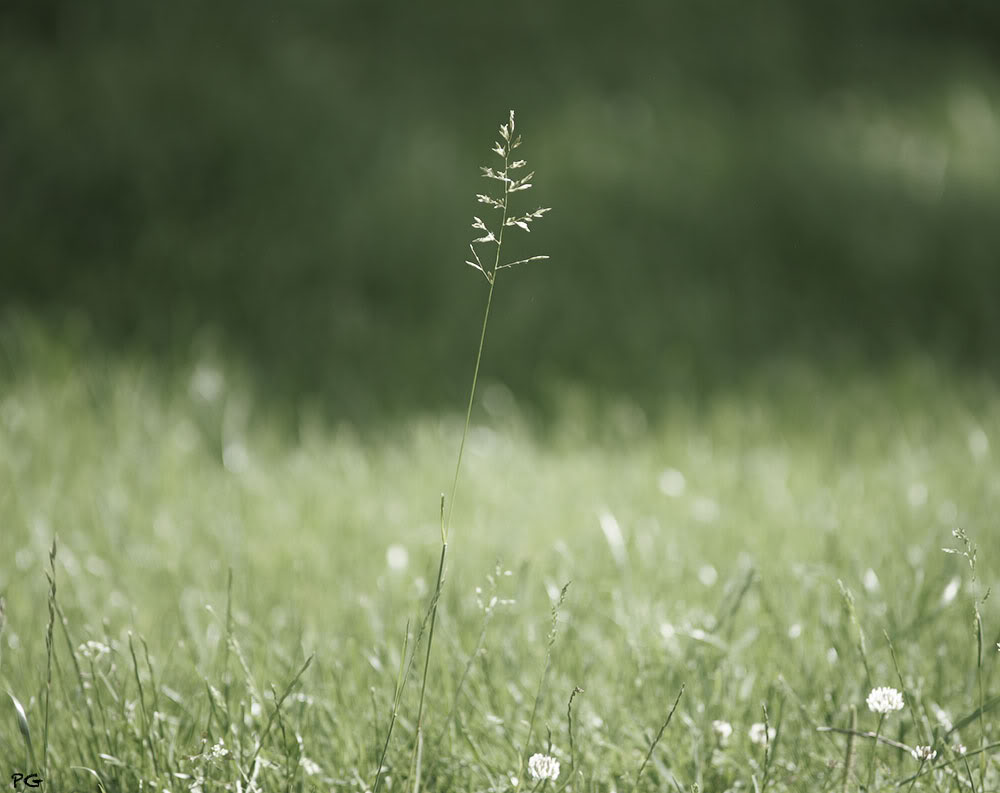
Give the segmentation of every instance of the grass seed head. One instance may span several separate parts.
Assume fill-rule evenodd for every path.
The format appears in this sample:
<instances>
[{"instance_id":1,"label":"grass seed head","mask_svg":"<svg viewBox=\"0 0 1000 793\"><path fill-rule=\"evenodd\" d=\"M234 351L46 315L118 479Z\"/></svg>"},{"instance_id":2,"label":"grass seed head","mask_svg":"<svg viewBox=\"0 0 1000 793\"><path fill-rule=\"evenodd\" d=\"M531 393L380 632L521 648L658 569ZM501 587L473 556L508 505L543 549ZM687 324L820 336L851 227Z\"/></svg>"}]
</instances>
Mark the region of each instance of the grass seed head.
<instances>
[{"instance_id":1,"label":"grass seed head","mask_svg":"<svg viewBox=\"0 0 1000 793\"><path fill-rule=\"evenodd\" d=\"M749 737L752 743L763 746L774 740L777 733L774 727L767 728L764 723L760 722L751 725L749 732Z\"/></svg>"}]
</instances>

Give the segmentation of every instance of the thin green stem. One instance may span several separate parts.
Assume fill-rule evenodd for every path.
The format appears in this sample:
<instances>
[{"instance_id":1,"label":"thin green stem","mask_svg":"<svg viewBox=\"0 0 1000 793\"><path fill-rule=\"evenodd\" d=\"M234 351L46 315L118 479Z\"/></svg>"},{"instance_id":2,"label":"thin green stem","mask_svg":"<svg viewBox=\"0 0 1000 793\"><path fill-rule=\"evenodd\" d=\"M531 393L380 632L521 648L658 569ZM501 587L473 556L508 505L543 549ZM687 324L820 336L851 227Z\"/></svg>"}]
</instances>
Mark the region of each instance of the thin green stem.
<instances>
[{"instance_id":1,"label":"thin green stem","mask_svg":"<svg viewBox=\"0 0 1000 793\"><path fill-rule=\"evenodd\" d=\"M854 733L857 725L857 711L856 706L852 705L850 711L850 733L848 737L844 767L844 774L842 788L842 793L848 793L850 785L850 778L852 774L855 756L855 751L856 737Z\"/></svg>"},{"instance_id":2,"label":"thin green stem","mask_svg":"<svg viewBox=\"0 0 1000 793\"><path fill-rule=\"evenodd\" d=\"M387 733L377 770L374 784L372 788L373 793L378 793L389 745L398 712L403 687L405 683L404 666L408 674L409 668L406 664L407 647L409 640L409 620L407 620L393 700Z\"/></svg>"},{"instance_id":3,"label":"thin green stem","mask_svg":"<svg viewBox=\"0 0 1000 793\"><path fill-rule=\"evenodd\" d=\"M49 555L50 571L47 575L49 582L48 610L49 616L46 634L46 659L47 657L43 731L42 764L42 772L46 778L49 776L48 753L51 691L53 651L53 631L55 619L56 573L54 564L57 550L56 541L54 537Z\"/></svg>"},{"instance_id":4,"label":"thin green stem","mask_svg":"<svg viewBox=\"0 0 1000 793\"><path fill-rule=\"evenodd\" d=\"M483 321L481 336L478 349L463 432L460 445L447 512L447 516L442 529L442 544L446 543L455 501L460 469L465 445L470 425L472 411L488 323L496 279L495 274L490 284L490 288Z\"/></svg>"},{"instance_id":5,"label":"thin green stem","mask_svg":"<svg viewBox=\"0 0 1000 793\"><path fill-rule=\"evenodd\" d=\"M493 269L489 276L490 287L485 310L468 403L463 433L461 439L447 514L442 530L442 545L446 543L455 501L462 458L471 420L471 416L487 329L498 270L504 231L508 214L510 196L509 183L505 181L504 186L503 215L497 241L497 249ZM509 149L505 157L504 176L508 169Z\"/></svg>"},{"instance_id":6,"label":"thin green stem","mask_svg":"<svg viewBox=\"0 0 1000 793\"><path fill-rule=\"evenodd\" d=\"M907 793L909 793L913 788L917 779L920 775L923 769L926 762L926 758L922 758L916 776L915 774L909 786L907 789Z\"/></svg>"},{"instance_id":7,"label":"thin green stem","mask_svg":"<svg viewBox=\"0 0 1000 793\"><path fill-rule=\"evenodd\" d=\"M973 775L967 757L962 756L969 780L971 790L975 792L976 788L973 778Z\"/></svg>"},{"instance_id":8,"label":"thin green stem","mask_svg":"<svg viewBox=\"0 0 1000 793\"><path fill-rule=\"evenodd\" d=\"M979 703L980 749L987 744L984 718L985 700L983 681L983 631L982 618L979 608L978 592L976 593L975 614L977 645L977 678ZM984 751L980 756L980 787L985 791L986 755Z\"/></svg>"},{"instance_id":9,"label":"thin green stem","mask_svg":"<svg viewBox=\"0 0 1000 793\"><path fill-rule=\"evenodd\" d=\"M447 548L447 543L443 543L441 553L434 598L431 613L427 647L418 707L416 733L416 769L414 789L414 793L418 793L420 780L420 765L422 753L422 718L433 637L436 618L436 613L443 580L443 572Z\"/></svg>"},{"instance_id":10,"label":"thin green stem","mask_svg":"<svg viewBox=\"0 0 1000 793\"><path fill-rule=\"evenodd\" d=\"M643 772L654 752L672 718L686 687L686 682L681 687L670 711L665 721L651 744L649 749L637 773L635 781L633 785L633 790L637 790Z\"/></svg>"},{"instance_id":11,"label":"thin green stem","mask_svg":"<svg viewBox=\"0 0 1000 793\"><path fill-rule=\"evenodd\" d=\"M874 780L875 760L881 729L886 714L880 714L878 723L872 747L869 765L868 779L866 786L866 790L870 790Z\"/></svg>"}]
</instances>

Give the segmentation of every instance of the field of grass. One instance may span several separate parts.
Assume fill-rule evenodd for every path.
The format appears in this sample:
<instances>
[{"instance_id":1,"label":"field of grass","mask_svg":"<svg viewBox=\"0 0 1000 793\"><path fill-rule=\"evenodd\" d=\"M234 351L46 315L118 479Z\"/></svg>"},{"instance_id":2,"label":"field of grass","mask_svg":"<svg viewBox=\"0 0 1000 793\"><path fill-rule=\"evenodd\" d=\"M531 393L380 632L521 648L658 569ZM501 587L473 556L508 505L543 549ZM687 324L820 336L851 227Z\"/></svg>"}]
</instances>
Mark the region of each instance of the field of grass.
<instances>
[{"instance_id":1,"label":"field of grass","mask_svg":"<svg viewBox=\"0 0 1000 793\"><path fill-rule=\"evenodd\" d=\"M906 745L935 744L941 766L959 739L971 751L998 741L994 710L963 723L981 704L972 608L998 573L1000 393L992 381L955 374L930 358L912 357L881 370L776 364L730 393L667 395L655 420L629 399L599 400L569 385L553 391L556 418L543 420L490 374L486 373L467 446L428 678L421 786L427 790L512 790L524 756L547 751L562 763L552 790L841 790L848 738L816 727L847 727L856 706L858 730L876 729L864 699L875 685L903 689L906 708L887 717L881 734ZM10 314L0 331L0 590L7 599L0 676L25 710L35 759L29 759L12 702L0 702L0 772L42 770L48 790L371 790L385 737L404 643L415 657L387 753L384 790L410 790L425 620L439 557L438 493L448 489L463 422L460 393L454 410L369 423L336 423L309 403L279 408L260 398L237 361L209 348L166 366L91 344L81 328L74 343L24 315ZM991 748L982 784L979 755L920 777L914 790L997 789L1000 773ZM982 697L996 705L999 618L994 597L983 604ZM883 744L875 757L876 789L887 789L922 768L906 751ZM975 582L964 557L942 553L962 526L980 546ZM847 791L867 780L872 740L857 738ZM748 740L765 707L775 735L766 748ZM636 775L683 684L680 702L636 785ZM554 601L568 582L545 675ZM45 576L55 536L54 600ZM730 721L734 734L723 742L711 724ZM51 663L45 642L54 602Z\"/></svg>"},{"instance_id":2,"label":"field of grass","mask_svg":"<svg viewBox=\"0 0 1000 793\"><path fill-rule=\"evenodd\" d=\"M129 1L13 0L0 30L0 233L0 783L33 771L51 793L347 791L358 793L1000 791L1000 610L989 592L1000 572L1000 266L999 5L970 0L960 13L925 0L845 0L828 10L787 0L637 3L610 9L562 0L448 7L294 0L279 11L266 0L175 1L169 8ZM464 264L473 202L484 133L509 101L523 113L540 203L555 209L510 257L546 252L553 260L513 270L498 290L470 427L465 412L487 285ZM905 707L880 719L865 703L873 688L899 689ZM450 494L460 447L463 468L443 555L440 494ZM561 764L555 780L534 779L525 761L541 753Z\"/></svg>"}]
</instances>

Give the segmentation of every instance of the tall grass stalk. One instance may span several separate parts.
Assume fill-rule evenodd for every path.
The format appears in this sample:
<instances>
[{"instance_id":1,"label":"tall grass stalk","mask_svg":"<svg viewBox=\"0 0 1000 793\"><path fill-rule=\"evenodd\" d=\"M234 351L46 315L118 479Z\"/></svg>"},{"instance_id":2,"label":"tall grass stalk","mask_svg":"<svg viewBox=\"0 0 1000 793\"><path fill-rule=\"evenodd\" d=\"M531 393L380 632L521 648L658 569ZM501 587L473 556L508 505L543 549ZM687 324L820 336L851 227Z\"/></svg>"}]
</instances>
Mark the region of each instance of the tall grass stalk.
<instances>
[{"instance_id":1,"label":"tall grass stalk","mask_svg":"<svg viewBox=\"0 0 1000 793\"><path fill-rule=\"evenodd\" d=\"M885 714L879 714L877 727L874 733L874 738L871 753L869 760L869 766L867 779L866 790L870 790L874 780L875 768L875 762L877 750L883 724L885 718Z\"/></svg>"},{"instance_id":2,"label":"tall grass stalk","mask_svg":"<svg viewBox=\"0 0 1000 793\"><path fill-rule=\"evenodd\" d=\"M531 714L528 725L528 731L519 760L518 781L514 790L519 790L524 776L524 772L538 708L551 662L551 655L557 633L558 617L559 612L564 602L570 583L568 581L562 588L556 602L553 606L551 614L551 625L547 640L546 654L543 669L534 700Z\"/></svg>"},{"instance_id":3,"label":"tall grass stalk","mask_svg":"<svg viewBox=\"0 0 1000 793\"><path fill-rule=\"evenodd\" d=\"M584 689L576 685L570 695L567 706L567 728L570 756L570 777L576 770L572 710L573 700L579 694L584 693Z\"/></svg>"},{"instance_id":4,"label":"tall grass stalk","mask_svg":"<svg viewBox=\"0 0 1000 793\"><path fill-rule=\"evenodd\" d=\"M393 699L387 732L376 774L375 781L372 788L373 793L377 793L381 781L386 755L397 716L404 683L404 670L407 653L407 649L409 638L409 619L406 627Z\"/></svg>"},{"instance_id":5,"label":"tall grass stalk","mask_svg":"<svg viewBox=\"0 0 1000 793\"><path fill-rule=\"evenodd\" d=\"M441 551L436 583L432 601L429 630L417 713L414 755L413 792L419 793L421 773L423 736L423 714L437 609L443 584L449 532L456 498L463 454L469 430L497 277L499 270L532 261L547 259L547 256L535 256L511 262L501 262L504 232L507 227L515 226L530 232L530 224L548 212L549 208L540 208L518 217L510 212L510 198L513 193L530 189L533 172L516 179L510 173L527 166L524 160L511 160L512 151L521 145L521 136L515 134L515 114L511 109L508 122L500 126L500 140L496 141L493 151L503 158L503 166L499 171L489 165L481 167L482 177L502 183L502 195L495 197L488 194L478 194L476 200L502 213L500 224L494 231L480 217L474 217L473 228L484 233L469 245L475 261L465 262L481 272L489 284L489 288L473 373L464 426L457 457L450 498L446 510L443 495L441 503ZM477 244L496 246L492 267L488 269L484 267L475 246Z\"/></svg>"},{"instance_id":6,"label":"tall grass stalk","mask_svg":"<svg viewBox=\"0 0 1000 793\"><path fill-rule=\"evenodd\" d=\"M857 708L853 704L850 709L850 715L849 732L845 756L844 769L844 773L842 785L842 793L847 793L850 789L850 783L854 765L856 737L855 732L857 728Z\"/></svg>"},{"instance_id":7,"label":"tall grass stalk","mask_svg":"<svg viewBox=\"0 0 1000 793\"><path fill-rule=\"evenodd\" d=\"M0 596L0 672L2 672L3 656L3 652L2 648L3 644L2 640L6 622L5 609L5 600L3 596Z\"/></svg>"},{"instance_id":8,"label":"tall grass stalk","mask_svg":"<svg viewBox=\"0 0 1000 793\"><path fill-rule=\"evenodd\" d=\"M682 684L675 700L668 714L666 719L652 742L637 773L633 788L637 790L644 770L652 756L653 752L660 741L667 727L671 721L686 687L686 684Z\"/></svg>"},{"instance_id":9,"label":"tall grass stalk","mask_svg":"<svg viewBox=\"0 0 1000 793\"><path fill-rule=\"evenodd\" d=\"M969 564L971 573L974 626L974 634L976 642L976 673L979 705L978 714L980 733L980 751L979 763L981 788L985 790L987 759L984 749L987 744L986 730L984 717L986 706L983 676L984 656L984 634L983 621L980 607L989 598L991 591L988 587L985 593L980 599L977 581L977 546L962 528L955 528L951 534L962 544L963 548L949 548L941 549L948 553L964 556Z\"/></svg>"},{"instance_id":10,"label":"tall grass stalk","mask_svg":"<svg viewBox=\"0 0 1000 793\"><path fill-rule=\"evenodd\" d=\"M774 754L770 737L771 730L768 711L766 703L762 703L762 710L764 729L764 750L765 754L764 763L764 772L761 787L761 792L766 791L770 778L770 772Z\"/></svg>"},{"instance_id":11,"label":"tall grass stalk","mask_svg":"<svg viewBox=\"0 0 1000 793\"><path fill-rule=\"evenodd\" d=\"M141 679L138 662L134 647L133 636L129 631L128 638L128 646L132 662L132 666L138 690L140 713L142 719L143 729L149 749L154 771L159 775L159 765L156 748L153 739L151 718L147 711L144 689Z\"/></svg>"},{"instance_id":12,"label":"tall grass stalk","mask_svg":"<svg viewBox=\"0 0 1000 793\"><path fill-rule=\"evenodd\" d=\"M310 655L306 660L303 665L286 686L280 697L276 697L274 701L274 707L262 732L257 739L253 754L248 764L249 768L256 770L258 757L282 706L311 664L314 656Z\"/></svg>"},{"instance_id":13,"label":"tall grass stalk","mask_svg":"<svg viewBox=\"0 0 1000 793\"><path fill-rule=\"evenodd\" d=\"M55 561L57 550L56 540L54 537L49 555L50 569L46 574L49 583L48 606L48 621L46 633L46 678L42 744L42 760L43 778L49 778L48 757L49 729L53 652L53 635L55 620L56 582Z\"/></svg>"}]
</instances>

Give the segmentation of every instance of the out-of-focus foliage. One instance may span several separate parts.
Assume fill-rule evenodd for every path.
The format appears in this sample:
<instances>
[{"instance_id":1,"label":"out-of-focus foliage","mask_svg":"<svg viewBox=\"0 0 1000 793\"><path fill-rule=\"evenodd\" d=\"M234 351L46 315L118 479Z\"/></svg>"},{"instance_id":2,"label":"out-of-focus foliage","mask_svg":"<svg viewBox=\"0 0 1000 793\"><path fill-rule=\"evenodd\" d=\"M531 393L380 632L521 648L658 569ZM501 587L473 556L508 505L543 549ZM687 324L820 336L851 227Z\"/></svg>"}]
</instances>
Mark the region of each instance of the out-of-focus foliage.
<instances>
[{"instance_id":1,"label":"out-of-focus foliage","mask_svg":"<svg viewBox=\"0 0 1000 793\"><path fill-rule=\"evenodd\" d=\"M242 358L272 393L317 394L338 413L358 414L368 407L453 406L464 388L485 286L462 262L484 140L514 106L545 177L533 199L556 209L531 241L554 256L499 292L504 305L489 343L490 371L525 396L544 397L547 384L567 379L645 400L664 388L724 386L775 360L884 362L917 346L958 367L994 364L1000 324L993 300L1000 289L1000 81L993 43L1000 38L1000 11L984 0L952 8L929 2L847 2L828 7L790 2L639 3L601 7L568 2L440 5L345 2L76 2L16 0L0 10L0 310L16 307L90 329L100 343L169 353L203 343Z\"/></svg>"}]
</instances>

